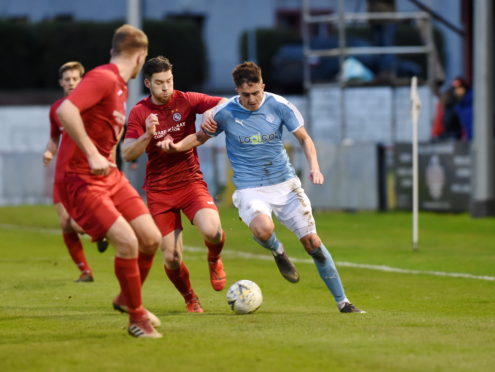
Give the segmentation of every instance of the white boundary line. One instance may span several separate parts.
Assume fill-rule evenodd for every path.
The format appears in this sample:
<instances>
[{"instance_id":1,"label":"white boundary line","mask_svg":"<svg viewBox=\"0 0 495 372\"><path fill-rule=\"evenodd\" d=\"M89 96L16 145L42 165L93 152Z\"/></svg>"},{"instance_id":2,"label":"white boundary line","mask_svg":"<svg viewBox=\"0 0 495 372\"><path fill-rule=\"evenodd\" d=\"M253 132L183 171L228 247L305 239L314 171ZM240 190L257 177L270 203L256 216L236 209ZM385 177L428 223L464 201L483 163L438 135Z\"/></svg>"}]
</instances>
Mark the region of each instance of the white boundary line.
<instances>
[{"instance_id":1,"label":"white boundary line","mask_svg":"<svg viewBox=\"0 0 495 372\"><path fill-rule=\"evenodd\" d=\"M383 265L362 264L349 262L337 261L335 265L342 267L347 267L365 269L377 271L399 273L403 274L424 275L438 276L445 277L463 278L492 281L495 281L495 277L491 276L482 276L464 273L453 273L437 271L429 271L406 269L396 268ZM249 259L253 259L269 261L274 260L270 255L256 254L239 251L223 250L223 254ZM188 246L184 246L184 251L197 252L206 252L206 248L201 248ZM294 263L300 263L313 264L313 259L290 258Z\"/></svg>"},{"instance_id":2,"label":"white boundary line","mask_svg":"<svg viewBox=\"0 0 495 372\"><path fill-rule=\"evenodd\" d=\"M6 224L0 223L0 229L11 230L17 230L31 232L39 233L52 234L61 234L61 229L59 228L38 227L10 224Z\"/></svg>"},{"instance_id":3,"label":"white boundary line","mask_svg":"<svg viewBox=\"0 0 495 372\"><path fill-rule=\"evenodd\" d=\"M396 268L383 265L376 265L337 261L336 264L337 266L372 270L377 271L405 274L418 275L426 275L444 277L461 278L490 281L495 281L495 276L476 275L465 273L455 273L436 271L431 271L407 269ZM18 230L42 233L56 234L60 234L60 229L24 226L9 224L0 224L0 228L11 230ZM256 254L247 252L227 250L227 249L222 252L225 255L238 257L248 259L253 259L267 261L271 261L274 259L268 254ZM206 253L206 248L188 246L184 246L184 251ZM313 260L309 258L304 259L298 258L290 258L293 262L298 263L313 264Z\"/></svg>"}]
</instances>

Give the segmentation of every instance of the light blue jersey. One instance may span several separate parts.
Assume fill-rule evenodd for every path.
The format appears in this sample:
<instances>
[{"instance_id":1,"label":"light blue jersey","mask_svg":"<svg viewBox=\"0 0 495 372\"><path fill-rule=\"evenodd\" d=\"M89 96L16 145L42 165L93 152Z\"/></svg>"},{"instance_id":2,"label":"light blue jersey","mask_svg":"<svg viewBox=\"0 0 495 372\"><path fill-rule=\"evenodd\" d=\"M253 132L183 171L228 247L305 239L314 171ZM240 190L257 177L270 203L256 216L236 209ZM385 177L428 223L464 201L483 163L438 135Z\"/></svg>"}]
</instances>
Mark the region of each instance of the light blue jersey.
<instances>
[{"instance_id":1,"label":"light blue jersey","mask_svg":"<svg viewBox=\"0 0 495 372\"><path fill-rule=\"evenodd\" d=\"M302 116L295 106L282 97L271 93L265 92L260 108L255 111L248 110L239 103L239 96L234 97L224 104L215 109L214 118L218 125L217 132L208 134L215 136L225 131L227 154L234 172L233 181L236 188L241 189L278 184L295 176L295 171L290 162L282 141L282 134L284 126L292 133L304 125Z\"/></svg>"}]
</instances>

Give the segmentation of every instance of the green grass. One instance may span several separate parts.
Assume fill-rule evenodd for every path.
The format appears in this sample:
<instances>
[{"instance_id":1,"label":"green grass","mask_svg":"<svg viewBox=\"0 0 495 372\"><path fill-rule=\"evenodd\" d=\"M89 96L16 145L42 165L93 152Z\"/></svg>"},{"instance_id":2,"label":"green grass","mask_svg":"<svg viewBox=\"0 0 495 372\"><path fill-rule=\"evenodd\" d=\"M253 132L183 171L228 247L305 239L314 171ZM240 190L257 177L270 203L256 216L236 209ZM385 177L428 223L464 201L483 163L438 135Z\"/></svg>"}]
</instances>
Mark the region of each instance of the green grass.
<instances>
[{"instance_id":1,"label":"green grass","mask_svg":"<svg viewBox=\"0 0 495 372\"><path fill-rule=\"evenodd\" d=\"M126 335L126 317L111 310L111 300L119 288L113 273L113 252L99 254L93 244L84 239L88 259L95 273L96 282L87 284L72 283L78 274L63 245L54 210L49 206L0 207L0 371L350 371L491 371L495 362L495 281L393 273L341 266L339 270L348 296L355 304L369 312L363 315L344 315L339 313L312 264L298 261L301 282L294 285L284 281L271 260L248 259L235 255L237 251L263 255L268 253L253 242L247 228L239 221L235 209L221 209L222 222L228 236L224 257L229 283L242 279L250 279L258 283L263 290L264 302L258 313L244 316L232 315L225 299L225 291L215 292L210 287L204 251L185 250L184 257L191 273L191 279L206 312L202 314L187 314L181 298L164 275L161 258L158 254L143 291L145 305L162 319L164 337L159 340L137 340ZM495 276L495 219L475 220L466 215L420 214L420 249L416 253L411 250L411 216L407 213L363 213L321 213L316 215L318 231L336 261L388 266L405 269ZM279 225L276 234L283 241L290 256L300 260L308 258L294 236ZM202 247L201 238L186 222L183 240L187 246Z\"/></svg>"}]
</instances>

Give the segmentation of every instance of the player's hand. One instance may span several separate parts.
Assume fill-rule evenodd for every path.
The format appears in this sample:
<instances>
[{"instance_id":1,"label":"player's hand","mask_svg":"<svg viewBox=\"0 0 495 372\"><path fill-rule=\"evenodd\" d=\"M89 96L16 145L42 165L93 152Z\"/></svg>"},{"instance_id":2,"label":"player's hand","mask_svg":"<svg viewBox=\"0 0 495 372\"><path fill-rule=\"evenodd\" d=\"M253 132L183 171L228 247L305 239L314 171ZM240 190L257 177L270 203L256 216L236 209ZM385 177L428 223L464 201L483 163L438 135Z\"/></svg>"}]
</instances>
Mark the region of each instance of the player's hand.
<instances>
[{"instance_id":1,"label":"player's hand","mask_svg":"<svg viewBox=\"0 0 495 372\"><path fill-rule=\"evenodd\" d=\"M324 182L324 177L322 173L318 170L311 170L309 176L310 179L313 184L323 184Z\"/></svg>"},{"instance_id":2,"label":"player's hand","mask_svg":"<svg viewBox=\"0 0 495 372\"><path fill-rule=\"evenodd\" d=\"M117 166L116 164L111 162L106 158L97 152L96 154L90 157L88 157L88 161L90 168L92 174L97 175L108 175L111 169L112 168L116 168Z\"/></svg>"},{"instance_id":3,"label":"player's hand","mask_svg":"<svg viewBox=\"0 0 495 372\"><path fill-rule=\"evenodd\" d=\"M52 160L54 156L52 152L48 150L46 150L43 155L43 162L46 167Z\"/></svg>"},{"instance_id":4,"label":"player's hand","mask_svg":"<svg viewBox=\"0 0 495 372\"><path fill-rule=\"evenodd\" d=\"M163 140L156 143L156 146L160 148L163 151L168 153L172 153L179 152L179 148L176 143L173 142L173 138L169 135L167 135Z\"/></svg>"},{"instance_id":5,"label":"player's hand","mask_svg":"<svg viewBox=\"0 0 495 372\"><path fill-rule=\"evenodd\" d=\"M146 128L146 132L149 137L153 137L156 133L156 128L159 124L158 116L156 114L152 113L146 118L145 122Z\"/></svg>"},{"instance_id":6,"label":"player's hand","mask_svg":"<svg viewBox=\"0 0 495 372\"><path fill-rule=\"evenodd\" d=\"M204 112L203 115L201 124L201 128L202 130L207 132L212 133L216 132L218 126L216 122L213 118L213 109L211 109Z\"/></svg>"}]
</instances>

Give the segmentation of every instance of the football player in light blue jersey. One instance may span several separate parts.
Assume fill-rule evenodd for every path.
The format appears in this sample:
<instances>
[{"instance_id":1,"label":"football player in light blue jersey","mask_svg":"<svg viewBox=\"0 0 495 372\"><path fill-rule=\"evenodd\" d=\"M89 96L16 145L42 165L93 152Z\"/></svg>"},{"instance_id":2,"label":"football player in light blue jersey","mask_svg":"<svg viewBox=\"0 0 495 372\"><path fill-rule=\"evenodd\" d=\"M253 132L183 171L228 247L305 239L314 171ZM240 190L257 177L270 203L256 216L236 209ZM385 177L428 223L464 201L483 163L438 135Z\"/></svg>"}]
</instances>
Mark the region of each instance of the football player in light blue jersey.
<instances>
[{"instance_id":1,"label":"football player in light blue jersey","mask_svg":"<svg viewBox=\"0 0 495 372\"><path fill-rule=\"evenodd\" d=\"M286 153L282 139L282 134L284 127L298 137L307 136L303 126L303 120L297 109L282 97L269 93L263 94L260 90L259 97L249 94L248 100L259 100L256 110L248 110L243 104L243 96L235 97L214 113L214 119L218 124L216 131L207 133L214 136L225 131L227 152L234 171L233 182L237 189L253 188L278 184L295 177L295 172ZM317 171L318 183L322 183L323 179L318 170L318 165L314 156L314 170Z\"/></svg>"},{"instance_id":2,"label":"football player in light blue jersey","mask_svg":"<svg viewBox=\"0 0 495 372\"><path fill-rule=\"evenodd\" d=\"M324 177L320 170L314 144L304 127L304 121L298 110L283 97L265 91L260 68L253 62L244 62L236 67L232 73L238 95L222 105L216 107L204 115L202 130L185 138L176 144L169 138L157 144L166 152L186 151L205 142L209 138L224 131L226 138L227 154L234 172L233 181L236 188L232 198L242 220L250 229L256 242L272 252L276 263L283 277L292 283L299 282L299 274L285 252L282 244L275 235L272 214L298 237L304 248L313 259L320 275L336 301L339 310L343 313L365 313L350 303L346 296L337 270L331 255L317 234L310 202L290 162L282 142L282 132L284 127L296 137L302 147L310 169L309 178L315 184L323 184Z\"/></svg>"}]
</instances>

